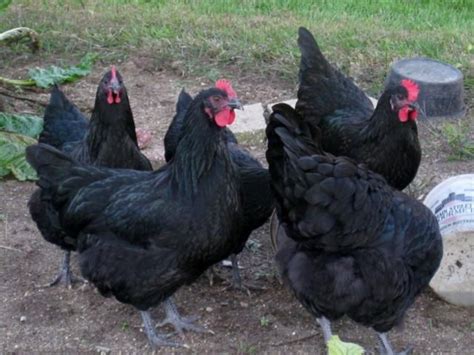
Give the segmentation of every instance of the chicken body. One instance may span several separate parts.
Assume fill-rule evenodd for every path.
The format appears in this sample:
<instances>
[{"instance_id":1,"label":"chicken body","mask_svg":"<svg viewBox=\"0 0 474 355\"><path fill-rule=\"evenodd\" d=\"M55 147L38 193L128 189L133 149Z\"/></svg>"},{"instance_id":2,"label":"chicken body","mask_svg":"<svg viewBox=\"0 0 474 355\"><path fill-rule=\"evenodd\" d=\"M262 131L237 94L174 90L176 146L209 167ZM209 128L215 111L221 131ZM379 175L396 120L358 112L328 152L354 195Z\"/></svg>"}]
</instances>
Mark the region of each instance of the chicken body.
<instances>
[{"instance_id":1,"label":"chicken body","mask_svg":"<svg viewBox=\"0 0 474 355\"><path fill-rule=\"evenodd\" d=\"M152 170L151 164L138 148L133 118L127 94L120 75L115 69L105 74L98 87L94 109L89 122L56 86L52 90L50 102L46 109L44 117L44 128L39 138L40 143L48 144L68 154L78 161L97 166L105 166L115 168L127 168L141 170ZM65 242L68 238L60 224L57 212L49 201L42 198L42 193L39 188L32 195L28 204L31 215L42 235L45 240L58 246L65 250L65 257L58 275L50 285L55 285L63 281L69 287L74 280L69 268L70 252L76 249L75 243ZM111 103L107 101L109 95L115 95L121 101ZM118 92L113 94L112 89Z\"/></svg>"},{"instance_id":2,"label":"chicken body","mask_svg":"<svg viewBox=\"0 0 474 355\"><path fill-rule=\"evenodd\" d=\"M415 118L404 120L400 118L400 110L412 109L415 102L406 100L406 105L395 104L399 98L405 96L403 85L387 88L381 96L375 109L365 93L341 72L329 64L321 52L312 34L306 28L300 28L298 42L301 51L300 82L296 111L311 123L321 129L321 142L323 150L337 156L346 156L365 164L373 171L382 175L391 186L401 191L415 178L421 159L421 148L419 142Z\"/></svg>"},{"instance_id":3,"label":"chicken body","mask_svg":"<svg viewBox=\"0 0 474 355\"><path fill-rule=\"evenodd\" d=\"M112 295L121 302L133 305L141 311L147 334L152 345L179 345L156 332L147 309L164 302L168 321L172 322L180 333L184 329L203 330L178 315L169 297L182 285L190 284L210 266L229 255L241 242L233 231L240 225L241 211L239 176L229 156L227 146L223 140L223 129L214 122L230 122L232 113L229 109L234 101L222 89L214 88L202 92L193 100L187 112L187 120L173 160L158 170L151 172L97 168L81 164L46 146L34 146L28 149L27 159L37 170L40 177L39 184L52 200L59 213L61 225L74 240L77 245L81 270L84 276L94 284L104 296Z\"/></svg>"},{"instance_id":4,"label":"chicken body","mask_svg":"<svg viewBox=\"0 0 474 355\"><path fill-rule=\"evenodd\" d=\"M336 157L326 153L321 148L319 131L309 124L288 105L275 105L267 129L268 143L267 158L277 205L277 212L283 228L279 229L277 239L278 249L276 260L283 277L298 299L311 314L315 316L323 327L326 343L331 335L329 321L347 315L353 320L377 331L382 338L387 355L392 351L385 333L401 322L406 311L413 303L416 297L428 284L440 264L442 253L442 243L437 220L428 208L416 200L390 187L384 178L352 160L345 157Z\"/></svg>"},{"instance_id":5,"label":"chicken body","mask_svg":"<svg viewBox=\"0 0 474 355\"><path fill-rule=\"evenodd\" d=\"M252 231L263 225L269 218L274 208L274 202L270 187L270 177L267 169L263 168L262 164L255 158L246 149L239 145L236 136L226 127L223 133L223 138L228 147L231 159L239 171L239 175L241 178L241 193L243 216L242 223L238 231L242 236L237 237L241 242L232 253L231 258L232 262L233 280L233 287L239 289L243 288L239 271L236 255L242 251ZM164 142L165 150L165 157L166 161L170 161L174 155L185 124L186 112L193 98L183 89L180 94L176 106L176 113L165 136Z\"/></svg>"}]
</instances>

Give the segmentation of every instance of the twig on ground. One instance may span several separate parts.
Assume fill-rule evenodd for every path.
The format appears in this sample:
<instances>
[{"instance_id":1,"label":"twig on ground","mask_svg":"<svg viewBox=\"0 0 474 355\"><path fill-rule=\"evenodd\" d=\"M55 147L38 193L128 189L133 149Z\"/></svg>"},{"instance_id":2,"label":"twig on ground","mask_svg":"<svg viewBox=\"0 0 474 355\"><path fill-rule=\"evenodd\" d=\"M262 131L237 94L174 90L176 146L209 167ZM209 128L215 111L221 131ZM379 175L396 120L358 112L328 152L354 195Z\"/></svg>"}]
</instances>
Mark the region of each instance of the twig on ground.
<instances>
[{"instance_id":1,"label":"twig on ground","mask_svg":"<svg viewBox=\"0 0 474 355\"><path fill-rule=\"evenodd\" d=\"M35 99L22 96L15 95L11 93L0 90L0 95L20 100L31 102L40 106L45 107L49 104L40 100Z\"/></svg>"},{"instance_id":2,"label":"twig on ground","mask_svg":"<svg viewBox=\"0 0 474 355\"><path fill-rule=\"evenodd\" d=\"M23 250L15 248L2 245L0 245L0 248L2 249L11 250L9 251L23 252Z\"/></svg>"}]
</instances>

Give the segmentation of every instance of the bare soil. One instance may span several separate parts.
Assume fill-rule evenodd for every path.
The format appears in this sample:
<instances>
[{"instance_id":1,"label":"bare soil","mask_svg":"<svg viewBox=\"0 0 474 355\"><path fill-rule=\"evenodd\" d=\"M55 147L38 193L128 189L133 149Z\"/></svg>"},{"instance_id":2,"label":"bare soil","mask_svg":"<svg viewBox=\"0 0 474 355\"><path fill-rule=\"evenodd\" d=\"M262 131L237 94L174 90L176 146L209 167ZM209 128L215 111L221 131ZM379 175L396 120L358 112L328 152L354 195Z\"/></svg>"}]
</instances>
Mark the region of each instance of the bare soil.
<instances>
[{"instance_id":1,"label":"bare soil","mask_svg":"<svg viewBox=\"0 0 474 355\"><path fill-rule=\"evenodd\" d=\"M150 352L139 314L130 306L121 304L112 298L102 298L90 284L67 289L62 286L50 288L40 287L50 281L56 273L62 259L62 252L42 239L28 213L27 202L35 186L33 182L21 183L11 179L0 183L0 352L19 353L43 352L47 353ZM161 353L325 353L321 331L309 314L300 306L291 293L280 284L275 271L267 224L253 233L246 248L239 258L244 282L260 285L264 289L247 294L225 289L226 283L217 277L212 287L205 275L189 287L183 287L176 295L177 306L186 315L200 315L200 323L214 331L215 335L188 333L184 340L191 349L159 349ZM183 85L193 94L211 83L206 77L190 80L179 76L179 71L158 71L151 59L140 57L118 65L127 86L137 127L145 128L153 134L153 140L144 152L158 167L163 161L162 139L174 111L175 99ZM400 350L410 344L418 354L436 353L471 354L474 341L474 310L451 305L438 298L431 290L426 290L407 314L404 330L393 330L391 337L395 347ZM411 191L418 198L448 176L474 171L474 162L454 162L448 160L445 145L432 131L440 124L419 122L424 154L421 169ZM275 79L268 81L248 77L234 79L234 87L246 103L262 102L267 103L295 97L295 89ZM85 112L89 112L93 104L97 84L105 69L105 65L83 81L64 87L68 96ZM375 333L344 319L334 324L334 330L343 340L360 343L370 354L378 351ZM245 138L244 144L263 161L265 143L261 132ZM5 110L35 112L39 107L29 103L2 97ZM48 94L41 92L27 92L20 94L44 102L48 102ZM36 63L20 60L11 76L24 71L26 67ZM230 270L221 266L216 269L223 280L230 279ZM162 310L158 308L152 311L156 321L160 321L163 316ZM75 257L73 257L73 270L78 273Z\"/></svg>"}]
</instances>

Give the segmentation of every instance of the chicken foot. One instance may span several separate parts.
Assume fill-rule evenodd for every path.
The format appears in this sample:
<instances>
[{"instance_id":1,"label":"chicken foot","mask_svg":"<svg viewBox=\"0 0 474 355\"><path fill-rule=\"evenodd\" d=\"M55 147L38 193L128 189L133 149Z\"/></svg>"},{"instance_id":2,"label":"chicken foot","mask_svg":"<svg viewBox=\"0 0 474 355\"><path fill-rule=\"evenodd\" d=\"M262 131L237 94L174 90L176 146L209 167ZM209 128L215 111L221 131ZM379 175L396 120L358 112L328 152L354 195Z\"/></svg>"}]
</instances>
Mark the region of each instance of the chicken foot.
<instances>
[{"instance_id":1,"label":"chicken foot","mask_svg":"<svg viewBox=\"0 0 474 355\"><path fill-rule=\"evenodd\" d=\"M85 282L85 280L79 277L74 276L74 275L70 269L70 261L71 251L65 251L65 255L58 274L54 280L50 283L43 287L50 287L55 286L63 282L67 288L72 288L73 283L81 282Z\"/></svg>"},{"instance_id":2,"label":"chicken foot","mask_svg":"<svg viewBox=\"0 0 474 355\"><path fill-rule=\"evenodd\" d=\"M398 353L394 352L394 351L389 340L387 336L387 333L381 333L377 332L377 334L381 344L380 354L383 355L407 355L411 353L413 349L410 347L401 352Z\"/></svg>"},{"instance_id":3,"label":"chicken foot","mask_svg":"<svg viewBox=\"0 0 474 355\"><path fill-rule=\"evenodd\" d=\"M247 293L248 296L251 296L251 291L261 291L265 289L265 287L253 284L247 282L243 283L240 275L240 271L237 259L237 254L230 254L230 258L232 265L232 281L225 281L231 284L225 288L226 290L231 289L238 290Z\"/></svg>"},{"instance_id":4,"label":"chicken foot","mask_svg":"<svg viewBox=\"0 0 474 355\"><path fill-rule=\"evenodd\" d=\"M331 338L332 336L331 324L329 320L323 316L319 318L316 318L316 320L320 326L323 332L323 336L326 344Z\"/></svg>"},{"instance_id":5,"label":"chicken foot","mask_svg":"<svg viewBox=\"0 0 474 355\"><path fill-rule=\"evenodd\" d=\"M140 315L141 315L144 327L150 346L154 348L163 346L176 347L190 347L185 344L180 343L171 341L167 339L169 335L165 335L159 334L155 331L155 327L154 327L152 318L149 311L140 311Z\"/></svg>"},{"instance_id":6,"label":"chicken foot","mask_svg":"<svg viewBox=\"0 0 474 355\"><path fill-rule=\"evenodd\" d=\"M214 332L205 328L202 326L194 323L199 317L196 316L184 317L180 315L175 304L171 298L169 298L164 301L164 305L166 314L166 319L156 326L161 327L167 324L172 325L180 336L184 338L184 331L192 331L200 333L210 333L214 334Z\"/></svg>"},{"instance_id":7,"label":"chicken foot","mask_svg":"<svg viewBox=\"0 0 474 355\"><path fill-rule=\"evenodd\" d=\"M232 287L235 289L242 289L242 282L240 274L239 267L236 254L231 254L230 259L231 259L232 267Z\"/></svg>"}]
</instances>

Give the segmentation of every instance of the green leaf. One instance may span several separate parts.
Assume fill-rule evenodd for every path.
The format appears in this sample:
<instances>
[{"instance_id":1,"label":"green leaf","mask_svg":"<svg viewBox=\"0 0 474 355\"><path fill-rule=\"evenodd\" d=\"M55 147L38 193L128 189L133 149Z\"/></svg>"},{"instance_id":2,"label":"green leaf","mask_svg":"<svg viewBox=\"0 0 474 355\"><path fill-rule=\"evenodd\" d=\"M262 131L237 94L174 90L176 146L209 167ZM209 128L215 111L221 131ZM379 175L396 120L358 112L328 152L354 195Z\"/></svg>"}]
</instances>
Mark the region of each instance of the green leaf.
<instances>
[{"instance_id":1,"label":"green leaf","mask_svg":"<svg viewBox=\"0 0 474 355\"><path fill-rule=\"evenodd\" d=\"M0 112L0 131L5 131L25 135L37 139L43 128L43 119L37 116L31 115L7 114L9 113Z\"/></svg>"},{"instance_id":2,"label":"green leaf","mask_svg":"<svg viewBox=\"0 0 474 355\"><path fill-rule=\"evenodd\" d=\"M360 345L353 343L346 342L342 342L338 335L333 335L327 343L328 351L328 355L361 355L364 353L364 349Z\"/></svg>"},{"instance_id":3,"label":"green leaf","mask_svg":"<svg viewBox=\"0 0 474 355\"><path fill-rule=\"evenodd\" d=\"M19 181L32 180L36 179L36 174L34 170L27 162L25 156L25 151L26 147L36 143L35 139L24 135L8 132L0 132L0 178L12 173Z\"/></svg>"},{"instance_id":4,"label":"green leaf","mask_svg":"<svg viewBox=\"0 0 474 355\"><path fill-rule=\"evenodd\" d=\"M12 0L0 0L0 12L4 10L11 4Z\"/></svg>"},{"instance_id":5,"label":"green leaf","mask_svg":"<svg viewBox=\"0 0 474 355\"><path fill-rule=\"evenodd\" d=\"M48 68L35 68L29 70L29 75L31 79L35 81L37 87L47 88L55 84L69 83L87 75L91 72L92 66L98 55L90 54L86 54L78 65L69 67L64 69L56 66L51 66Z\"/></svg>"}]
</instances>

